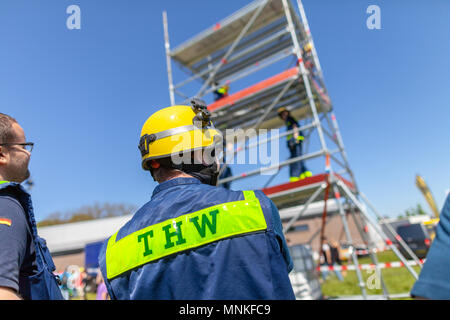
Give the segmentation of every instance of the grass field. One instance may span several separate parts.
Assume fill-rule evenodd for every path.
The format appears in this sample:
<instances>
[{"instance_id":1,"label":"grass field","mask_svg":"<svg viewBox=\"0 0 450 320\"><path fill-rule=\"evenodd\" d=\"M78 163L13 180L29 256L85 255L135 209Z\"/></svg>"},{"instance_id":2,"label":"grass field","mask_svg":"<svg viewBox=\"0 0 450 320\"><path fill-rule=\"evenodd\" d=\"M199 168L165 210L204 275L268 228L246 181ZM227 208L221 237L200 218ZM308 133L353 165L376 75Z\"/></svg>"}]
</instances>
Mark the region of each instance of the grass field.
<instances>
[{"instance_id":1,"label":"grass field","mask_svg":"<svg viewBox=\"0 0 450 320\"><path fill-rule=\"evenodd\" d=\"M323 295L330 298L340 296L361 295L361 291L357 284L357 278L356 271L350 270L346 274L343 282L339 281L334 273L330 272L327 280L321 283ZM389 294L407 293L411 290L415 280L405 266L400 268L392 268L380 269ZM400 261L391 250L376 254L380 263L387 262ZM378 286L374 276L374 271L362 270L361 271L365 284L371 276L369 283L374 286ZM367 294L370 295L380 295L383 293L381 287L373 289L370 289L366 284ZM369 256L358 259L360 264L369 264L372 262ZM414 265L414 269L419 275L420 271L420 267Z\"/></svg>"}]
</instances>

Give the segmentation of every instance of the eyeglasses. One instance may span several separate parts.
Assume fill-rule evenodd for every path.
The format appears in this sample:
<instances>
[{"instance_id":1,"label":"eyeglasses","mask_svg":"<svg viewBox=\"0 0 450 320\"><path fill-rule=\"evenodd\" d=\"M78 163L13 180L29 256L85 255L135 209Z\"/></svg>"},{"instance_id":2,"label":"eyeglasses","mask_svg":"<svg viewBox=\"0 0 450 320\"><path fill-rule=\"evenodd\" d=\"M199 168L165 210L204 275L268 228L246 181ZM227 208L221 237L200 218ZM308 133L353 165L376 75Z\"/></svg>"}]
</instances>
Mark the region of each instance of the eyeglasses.
<instances>
[{"instance_id":1,"label":"eyeglasses","mask_svg":"<svg viewBox=\"0 0 450 320\"><path fill-rule=\"evenodd\" d=\"M21 145L23 149L24 149L31 153L33 149L34 145L35 144L31 142L27 142L25 143L4 143L0 144L0 146Z\"/></svg>"}]
</instances>

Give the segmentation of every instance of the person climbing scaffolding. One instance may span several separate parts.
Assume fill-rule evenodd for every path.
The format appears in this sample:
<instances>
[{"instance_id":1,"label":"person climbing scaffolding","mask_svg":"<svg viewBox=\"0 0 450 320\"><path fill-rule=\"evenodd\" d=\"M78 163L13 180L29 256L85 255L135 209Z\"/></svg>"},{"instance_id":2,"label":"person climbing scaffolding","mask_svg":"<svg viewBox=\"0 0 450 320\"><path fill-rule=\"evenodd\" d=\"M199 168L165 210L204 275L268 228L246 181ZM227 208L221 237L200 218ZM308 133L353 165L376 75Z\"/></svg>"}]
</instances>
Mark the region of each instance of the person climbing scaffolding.
<instances>
[{"instance_id":1,"label":"person climbing scaffolding","mask_svg":"<svg viewBox=\"0 0 450 320\"><path fill-rule=\"evenodd\" d=\"M278 108L278 114L281 119L285 122L287 131L295 130L291 134L287 135L287 145L289 149L290 153L290 159L298 157L302 155L302 148L304 137L302 131L298 130L299 126L298 122L291 115L289 111L284 107ZM292 182L296 181L312 176L312 172L307 169L305 165L303 160L289 164L290 177L288 181Z\"/></svg>"}]
</instances>

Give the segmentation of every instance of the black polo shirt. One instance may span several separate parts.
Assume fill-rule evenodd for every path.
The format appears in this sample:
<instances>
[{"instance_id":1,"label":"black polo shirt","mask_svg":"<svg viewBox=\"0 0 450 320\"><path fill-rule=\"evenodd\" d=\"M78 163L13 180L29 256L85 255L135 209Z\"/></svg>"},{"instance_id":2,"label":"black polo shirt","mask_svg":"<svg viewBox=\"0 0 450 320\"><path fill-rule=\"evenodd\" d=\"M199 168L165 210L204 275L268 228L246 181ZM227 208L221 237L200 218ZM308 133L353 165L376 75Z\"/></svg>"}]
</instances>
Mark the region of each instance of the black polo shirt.
<instances>
[{"instance_id":1,"label":"black polo shirt","mask_svg":"<svg viewBox=\"0 0 450 320\"><path fill-rule=\"evenodd\" d=\"M32 275L36 269L34 244L23 207L16 199L14 194L9 190L0 190L0 286L12 288L17 291L19 290L19 275L24 276Z\"/></svg>"}]
</instances>

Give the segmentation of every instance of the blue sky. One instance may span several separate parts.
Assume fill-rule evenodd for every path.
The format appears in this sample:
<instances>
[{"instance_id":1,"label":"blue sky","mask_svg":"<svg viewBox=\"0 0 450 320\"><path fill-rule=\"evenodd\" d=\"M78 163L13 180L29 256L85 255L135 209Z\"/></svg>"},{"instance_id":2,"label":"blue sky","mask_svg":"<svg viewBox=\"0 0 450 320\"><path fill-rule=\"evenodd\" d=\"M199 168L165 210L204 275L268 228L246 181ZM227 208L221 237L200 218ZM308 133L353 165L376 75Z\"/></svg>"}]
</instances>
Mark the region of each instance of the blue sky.
<instances>
[{"instance_id":1,"label":"blue sky","mask_svg":"<svg viewBox=\"0 0 450 320\"><path fill-rule=\"evenodd\" d=\"M182 1L133 1L41 0L37 1L7 0L0 2L0 111L14 116L25 130L28 140L35 142L30 168L36 184L32 192L37 220L43 220L49 213L71 211L86 205L103 202L132 204L139 207L148 200L156 184L148 173L141 170L137 146L141 127L151 113L170 104L168 90L161 11L168 11L170 39L173 47L246 5L246 1ZM325 81L333 103L350 162L360 188L384 215L395 215L420 202L427 211L428 207L414 183L415 174L419 173L425 178L440 208L443 204L446 190L450 189L450 130L449 49L450 3L444 0L422 1L367 1L303 0L324 74ZM73 3L81 7L81 30L69 30L66 26L66 8ZM376 3L381 9L381 30L369 30L366 26L366 7ZM250 188L267 181L266 177L235 183L233 189ZM288 177L286 167L277 178L281 182ZM282 144L281 160L288 157Z\"/></svg>"}]
</instances>

